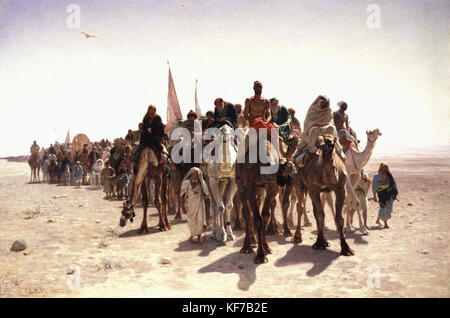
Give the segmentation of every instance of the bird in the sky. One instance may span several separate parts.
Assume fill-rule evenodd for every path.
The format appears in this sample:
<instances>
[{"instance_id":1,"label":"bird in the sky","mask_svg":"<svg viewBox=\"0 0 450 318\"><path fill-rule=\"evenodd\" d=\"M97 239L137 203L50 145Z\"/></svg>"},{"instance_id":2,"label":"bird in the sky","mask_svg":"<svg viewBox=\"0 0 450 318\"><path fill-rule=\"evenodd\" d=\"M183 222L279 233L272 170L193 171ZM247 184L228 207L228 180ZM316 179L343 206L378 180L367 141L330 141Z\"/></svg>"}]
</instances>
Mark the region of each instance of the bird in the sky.
<instances>
[{"instance_id":1,"label":"bird in the sky","mask_svg":"<svg viewBox=\"0 0 450 318\"><path fill-rule=\"evenodd\" d=\"M97 38L97 36L93 35L91 35L85 32L81 32L81 34L85 35L86 39L91 38Z\"/></svg>"},{"instance_id":2,"label":"bird in the sky","mask_svg":"<svg viewBox=\"0 0 450 318\"><path fill-rule=\"evenodd\" d=\"M190 3L186 2L182 4L178 7L180 8L184 8Z\"/></svg>"}]
</instances>

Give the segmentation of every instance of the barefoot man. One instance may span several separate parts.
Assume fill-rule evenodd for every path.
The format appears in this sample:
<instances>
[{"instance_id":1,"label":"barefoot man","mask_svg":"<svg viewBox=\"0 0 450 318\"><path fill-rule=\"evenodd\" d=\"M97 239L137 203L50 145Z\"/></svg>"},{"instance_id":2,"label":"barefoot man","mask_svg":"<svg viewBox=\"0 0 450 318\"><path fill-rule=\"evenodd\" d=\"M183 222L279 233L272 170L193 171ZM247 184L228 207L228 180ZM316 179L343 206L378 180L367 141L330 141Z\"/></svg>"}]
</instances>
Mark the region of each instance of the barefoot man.
<instances>
[{"instance_id":1,"label":"barefoot man","mask_svg":"<svg viewBox=\"0 0 450 318\"><path fill-rule=\"evenodd\" d=\"M194 237L197 236L197 240L199 244L203 244L205 240L205 235L202 240L201 236L205 231L207 226L206 219L205 199L209 200L209 195L208 188L203 178L202 172L198 167L193 167L188 172L182 182L180 195L181 201L181 207L184 214L187 214L189 231L190 231L190 236L188 240L193 243Z\"/></svg>"},{"instance_id":2,"label":"barefoot man","mask_svg":"<svg viewBox=\"0 0 450 318\"><path fill-rule=\"evenodd\" d=\"M270 142L271 135L270 133L272 128L275 128L271 123L271 119L272 119L270 107L271 105L269 100L261 96L263 87L261 82L255 80L253 88L256 95L250 97L245 100L244 117L249 123L249 127L258 130L259 128L263 128L267 129L267 136ZM286 160L281 157L278 147L277 151L279 160L281 165ZM283 139L279 136L280 140Z\"/></svg>"}]
</instances>

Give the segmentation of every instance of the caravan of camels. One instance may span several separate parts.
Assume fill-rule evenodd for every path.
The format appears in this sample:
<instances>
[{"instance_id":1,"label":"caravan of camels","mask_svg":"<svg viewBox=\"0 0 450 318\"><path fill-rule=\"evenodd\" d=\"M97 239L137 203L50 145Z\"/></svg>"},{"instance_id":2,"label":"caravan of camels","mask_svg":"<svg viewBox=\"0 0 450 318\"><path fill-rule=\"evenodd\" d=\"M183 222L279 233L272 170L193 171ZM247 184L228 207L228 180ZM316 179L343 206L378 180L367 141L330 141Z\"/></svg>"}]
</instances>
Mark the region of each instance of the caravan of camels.
<instances>
[{"instance_id":1,"label":"caravan of camels","mask_svg":"<svg viewBox=\"0 0 450 318\"><path fill-rule=\"evenodd\" d=\"M44 150L34 141L28 162L32 170L30 182L40 182L40 169L43 175L42 181L75 186L90 185L104 191L107 199L124 200L118 224L123 227L135 219L138 200L142 201L143 217L138 233L148 233L147 215L149 206L153 205L159 213L159 231L171 230L168 214L175 214L174 219L181 219L183 214L187 215L191 242L203 244L207 228L211 229L213 239L222 245L235 238L232 230L246 229L241 253L249 254L257 247L255 263L265 263L271 251L266 236L279 233L292 237L293 220L292 213L296 207L298 218L292 242L302 243L301 225L311 226L305 208L307 194L311 199L317 226L317 238L312 247L321 250L330 246L324 235L325 205L329 206L333 214L341 246L341 255L355 255L345 239L344 228L354 230L350 217L355 210L359 220L359 229L363 235L367 235L367 196L371 184L375 200L379 200L381 209L391 206L397 195L395 182L385 164L381 164L379 172L383 177L371 182L363 170L371 156L376 142L381 133L378 129L367 131L367 143L365 149L359 149L360 141L349 125L346 102L338 102L338 109L333 113L328 97L319 95L309 107L302 127L296 117L294 109L280 105L277 98L265 99L262 95L262 82L256 81L253 86L254 96L247 98L244 107L217 98L214 102L215 108L203 115L198 107L187 114L187 120L183 121L178 102L169 101L167 125L164 125L154 105L150 105L137 131L129 130L125 138L92 142L85 134L78 134L71 141L68 135L64 144L54 143ZM281 206L283 221L281 226L274 215L278 195Z\"/></svg>"}]
</instances>

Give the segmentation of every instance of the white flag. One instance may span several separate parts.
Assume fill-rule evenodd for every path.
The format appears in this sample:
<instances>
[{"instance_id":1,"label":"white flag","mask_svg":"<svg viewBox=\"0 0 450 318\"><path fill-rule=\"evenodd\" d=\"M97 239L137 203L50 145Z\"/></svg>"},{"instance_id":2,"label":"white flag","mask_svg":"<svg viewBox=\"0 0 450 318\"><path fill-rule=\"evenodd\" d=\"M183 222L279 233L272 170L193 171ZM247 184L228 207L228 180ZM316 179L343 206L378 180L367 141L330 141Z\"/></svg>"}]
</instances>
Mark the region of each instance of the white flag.
<instances>
[{"instance_id":1,"label":"white flag","mask_svg":"<svg viewBox=\"0 0 450 318\"><path fill-rule=\"evenodd\" d=\"M195 112L199 115L197 116L201 117L201 110L200 106L198 102L197 87L198 79L196 79L195 84Z\"/></svg>"}]
</instances>

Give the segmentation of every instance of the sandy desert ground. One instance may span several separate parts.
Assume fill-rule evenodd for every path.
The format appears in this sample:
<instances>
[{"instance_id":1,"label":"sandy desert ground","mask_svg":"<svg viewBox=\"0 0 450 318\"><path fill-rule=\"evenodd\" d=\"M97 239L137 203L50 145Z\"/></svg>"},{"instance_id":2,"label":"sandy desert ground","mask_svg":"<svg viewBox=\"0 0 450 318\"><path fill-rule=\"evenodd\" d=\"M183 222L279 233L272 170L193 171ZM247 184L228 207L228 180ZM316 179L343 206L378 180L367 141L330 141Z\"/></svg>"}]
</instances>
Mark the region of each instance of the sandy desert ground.
<instances>
[{"instance_id":1,"label":"sandy desert ground","mask_svg":"<svg viewBox=\"0 0 450 318\"><path fill-rule=\"evenodd\" d=\"M373 157L366 170L373 176L380 161L388 161L401 192L388 230L375 225L378 204L370 202L369 223L373 228L368 236L364 236L358 231L347 234L349 244L357 253L351 257L339 256L339 241L329 210L326 217L327 237L332 245L326 251L317 251L310 248L315 240L316 226L303 228L303 243L295 246L289 239L279 235L269 237L269 244L273 251L267 264L254 265L254 255L239 254L243 239L243 232L235 232L236 240L222 247L210 240L203 246L187 242L188 232L185 215L183 221L172 221L172 230L168 232L156 231L157 216L155 208L150 209L150 223L152 230L145 236L136 233L142 217L142 209L138 208L135 222L122 229L118 226L121 202L103 200L103 192L85 187L80 189L46 184L29 184L29 169L27 163L0 162L0 297L450 297L449 211L450 157L428 157L410 155L402 157ZM21 252L10 252L11 243L19 239L26 240L28 248ZM372 279L379 272L379 284L368 284ZM160 261L169 256L173 262L165 265ZM307 210L312 221L311 203L308 198ZM67 274L70 266L76 269L72 275ZM280 211L277 207L278 220L282 221Z\"/></svg>"}]
</instances>

